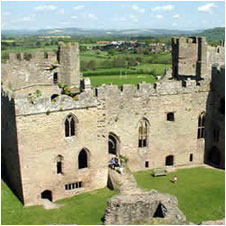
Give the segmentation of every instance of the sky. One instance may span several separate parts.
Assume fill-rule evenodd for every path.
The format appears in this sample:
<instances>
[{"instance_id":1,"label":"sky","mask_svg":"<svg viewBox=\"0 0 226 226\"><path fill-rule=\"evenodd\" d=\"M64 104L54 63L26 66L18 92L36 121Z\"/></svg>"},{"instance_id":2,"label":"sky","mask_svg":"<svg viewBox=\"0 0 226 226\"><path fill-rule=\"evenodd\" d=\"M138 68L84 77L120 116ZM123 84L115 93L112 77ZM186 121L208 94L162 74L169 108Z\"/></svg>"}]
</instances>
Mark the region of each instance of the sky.
<instances>
[{"instance_id":1,"label":"sky","mask_svg":"<svg viewBox=\"0 0 226 226\"><path fill-rule=\"evenodd\" d=\"M224 1L1 1L1 27L3 30L10 29L47 29L72 27L88 29L160 29L183 30L195 30L212 28L225 26L225 5Z\"/></svg>"}]
</instances>

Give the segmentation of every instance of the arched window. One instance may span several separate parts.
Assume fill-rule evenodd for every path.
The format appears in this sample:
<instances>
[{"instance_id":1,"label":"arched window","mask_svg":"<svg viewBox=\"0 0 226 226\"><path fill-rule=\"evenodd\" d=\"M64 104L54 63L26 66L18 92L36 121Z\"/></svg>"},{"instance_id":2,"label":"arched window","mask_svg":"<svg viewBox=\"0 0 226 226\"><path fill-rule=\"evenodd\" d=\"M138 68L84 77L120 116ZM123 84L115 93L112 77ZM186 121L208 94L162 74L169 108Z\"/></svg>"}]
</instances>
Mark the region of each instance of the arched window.
<instances>
[{"instance_id":1,"label":"arched window","mask_svg":"<svg viewBox=\"0 0 226 226\"><path fill-rule=\"evenodd\" d=\"M148 121L146 119L142 119L139 123L139 131L138 146L139 148L146 147L147 147L148 139Z\"/></svg>"},{"instance_id":2,"label":"arched window","mask_svg":"<svg viewBox=\"0 0 226 226\"><path fill-rule=\"evenodd\" d=\"M63 157L64 156L58 155L56 159L56 166L57 174L63 174Z\"/></svg>"},{"instance_id":3,"label":"arched window","mask_svg":"<svg viewBox=\"0 0 226 226\"><path fill-rule=\"evenodd\" d=\"M205 113L203 113L199 116L198 121L198 130L197 137L198 139L203 138L204 138L205 130Z\"/></svg>"},{"instance_id":4,"label":"arched window","mask_svg":"<svg viewBox=\"0 0 226 226\"><path fill-rule=\"evenodd\" d=\"M72 115L68 115L65 121L65 137L75 136L75 121L76 121L74 116Z\"/></svg>"},{"instance_id":5,"label":"arched window","mask_svg":"<svg viewBox=\"0 0 226 226\"><path fill-rule=\"evenodd\" d=\"M89 167L88 166L88 154L87 150L83 149L82 149L79 154L78 159L78 168L80 169Z\"/></svg>"},{"instance_id":6,"label":"arched window","mask_svg":"<svg viewBox=\"0 0 226 226\"><path fill-rule=\"evenodd\" d=\"M119 155L119 144L120 142L118 137L114 134L110 133L108 137L108 153L110 154Z\"/></svg>"}]
</instances>

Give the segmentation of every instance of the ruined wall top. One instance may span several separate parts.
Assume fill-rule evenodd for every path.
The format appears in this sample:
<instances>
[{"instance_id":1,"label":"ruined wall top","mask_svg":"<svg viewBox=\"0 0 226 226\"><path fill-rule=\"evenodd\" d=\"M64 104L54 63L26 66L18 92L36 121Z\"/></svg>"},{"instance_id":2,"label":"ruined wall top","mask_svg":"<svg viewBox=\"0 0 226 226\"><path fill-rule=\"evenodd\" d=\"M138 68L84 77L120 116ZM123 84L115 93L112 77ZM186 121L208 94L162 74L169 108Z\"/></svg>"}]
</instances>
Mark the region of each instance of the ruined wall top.
<instances>
[{"instance_id":1,"label":"ruined wall top","mask_svg":"<svg viewBox=\"0 0 226 226\"><path fill-rule=\"evenodd\" d=\"M183 44L192 44L190 43L196 44L200 41L202 42L206 42L206 37L203 36L199 37L186 37L180 36L182 37L172 37L172 44L176 45Z\"/></svg>"},{"instance_id":2,"label":"ruined wall top","mask_svg":"<svg viewBox=\"0 0 226 226\"><path fill-rule=\"evenodd\" d=\"M38 62L45 61L51 61L56 62L57 58L56 57L56 53L54 52L50 52L34 51L36 52L28 53L9 53L9 56L7 61L5 62L8 63L20 63L26 61L34 61Z\"/></svg>"}]
</instances>

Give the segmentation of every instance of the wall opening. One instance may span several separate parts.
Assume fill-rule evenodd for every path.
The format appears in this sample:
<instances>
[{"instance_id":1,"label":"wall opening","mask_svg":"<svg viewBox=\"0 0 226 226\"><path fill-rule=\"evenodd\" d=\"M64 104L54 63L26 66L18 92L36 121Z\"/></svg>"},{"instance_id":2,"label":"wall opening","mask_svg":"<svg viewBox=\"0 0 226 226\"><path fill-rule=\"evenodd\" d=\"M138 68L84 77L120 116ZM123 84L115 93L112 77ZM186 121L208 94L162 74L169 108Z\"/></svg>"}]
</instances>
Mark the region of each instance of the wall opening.
<instances>
[{"instance_id":1,"label":"wall opening","mask_svg":"<svg viewBox=\"0 0 226 226\"><path fill-rule=\"evenodd\" d=\"M88 155L86 150L84 149L82 149L79 154L78 159L78 168L80 169L89 167L88 166Z\"/></svg>"},{"instance_id":2,"label":"wall opening","mask_svg":"<svg viewBox=\"0 0 226 226\"><path fill-rule=\"evenodd\" d=\"M165 165L168 166L173 166L174 164L174 156L172 155L170 155L166 157L165 161Z\"/></svg>"},{"instance_id":3,"label":"wall opening","mask_svg":"<svg viewBox=\"0 0 226 226\"><path fill-rule=\"evenodd\" d=\"M54 102L56 101L56 97L60 96L57 94L53 94L51 97L51 101Z\"/></svg>"},{"instance_id":4,"label":"wall opening","mask_svg":"<svg viewBox=\"0 0 226 226\"><path fill-rule=\"evenodd\" d=\"M153 216L153 218L164 218L166 215L167 210L165 206L163 204L159 203L155 212Z\"/></svg>"},{"instance_id":5,"label":"wall opening","mask_svg":"<svg viewBox=\"0 0 226 226\"><path fill-rule=\"evenodd\" d=\"M72 115L68 115L65 121L65 137L75 136L75 119Z\"/></svg>"},{"instance_id":6,"label":"wall opening","mask_svg":"<svg viewBox=\"0 0 226 226\"><path fill-rule=\"evenodd\" d=\"M56 72L54 72L53 77L53 82L54 84L58 84L58 73Z\"/></svg>"},{"instance_id":7,"label":"wall opening","mask_svg":"<svg viewBox=\"0 0 226 226\"><path fill-rule=\"evenodd\" d=\"M108 152L109 154L118 155L119 151L118 148L119 150L119 142L118 138L114 135L113 134L109 134L108 139Z\"/></svg>"},{"instance_id":8,"label":"wall opening","mask_svg":"<svg viewBox=\"0 0 226 226\"><path fill-rule=\"evenodd\" d=\"M175 121L174 114L173 112L169 112L168 114L167 112L167 121Z\"/></svg>"},{"instance_id":9,"label":"wall opening","mask_svg":"<svg viewBox=\"0 0 226 226\"><path fill-rule=\"evenodd\" d=\"M199 116L198 121L198 127L197 138L199 139L204 138L205 132L205 113L203 113Z\"/></svg>"},{"instance_id":10,"label":"wall opening","mask_svg":"<svg viewBox=\"0 0 226 226\"><path fill-rule=\"evenodd\" d=\"M149 124L147 120L146 119L142 119L139 123L139 129L138 133L139 131L138 138L138 147L140 148L147 147L148 143L148 130Z\"/></svg>"},{"instance_id":11,"label":"wall opening","mask_svg":"<svg viewBox=\"0 0 226 226\"><path fill-rule=\"evenodd\" d=\"M56 168L57 174L63 174L63 157L64 156L58 155L56 159Z\"/></svg>"},{"instance_id":12,"label":"wall opening","mask_svg":"<svg viewBox=\"0 0 226 226\"><path fill-rule=\"evenodd\" d=\"M193 160L193 154L190 154L189 157L189 161L192 162Z\"/></svg>"},{"instance_id":13,"label":"wall opening","mask_svg":"<svg viewBox=\"0 0 226 226\"><path fill-rule=\"evenodd\" d=\"M145 161L145 168L149 168L149 161Z\"/></svg>"},{"instance_id":14,"label":"wall opening","mask_svg":"<svg viewBox=\"0 0 226 226\"><path fill-rule=\"evenodd\" d=\"M47 200L52 201L52 191L48 190L46 190L41 193L41 198L44 199L49 199Z\"/></svg>"}]
</instances>

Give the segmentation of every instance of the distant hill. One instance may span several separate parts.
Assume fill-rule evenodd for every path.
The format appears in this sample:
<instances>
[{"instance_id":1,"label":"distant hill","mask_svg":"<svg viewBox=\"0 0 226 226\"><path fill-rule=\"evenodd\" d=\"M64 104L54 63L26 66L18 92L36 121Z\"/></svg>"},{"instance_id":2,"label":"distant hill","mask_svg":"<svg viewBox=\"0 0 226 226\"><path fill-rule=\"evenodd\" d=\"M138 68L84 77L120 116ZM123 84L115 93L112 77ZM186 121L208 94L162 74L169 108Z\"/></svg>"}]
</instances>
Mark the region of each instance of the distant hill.
<instances>
[{"instance_id":1,"label":"distant hill","mask_svg":"<svg viewBox=\"0 0 226 226\"><path fill-rule=\"evenodd\" d=\"M216 27L218 28L209 29L205 30L200 33L194 35L204 36L206 37L208 42L217 42L221 40L225 40L225 28L223 27Z\"/></svg>"},{"instance_id":2,"label":"distant hill","mask_svg":"<svg viewBox=\"0 0 226 226\"><path fill-rule=\"evenodd\" d=\"M218 41L225 38L225 28L224 27L220 28L216 28L204 30L188 31L178 30L156 29L123 29L119 30L103 29L92 29L70 28L56 28L52 29L32 30L2 30L2 36L24 36L22 35L30 36L40 36L67 35L73 36L96 37L118 37L122 36L123 37L128 36L132 37L145 36L178 36L182 35L187 36L193 35L202 36L206 36L208 41L215 42L213 41Z\"/></svg>"}]
</instances>

